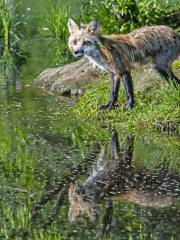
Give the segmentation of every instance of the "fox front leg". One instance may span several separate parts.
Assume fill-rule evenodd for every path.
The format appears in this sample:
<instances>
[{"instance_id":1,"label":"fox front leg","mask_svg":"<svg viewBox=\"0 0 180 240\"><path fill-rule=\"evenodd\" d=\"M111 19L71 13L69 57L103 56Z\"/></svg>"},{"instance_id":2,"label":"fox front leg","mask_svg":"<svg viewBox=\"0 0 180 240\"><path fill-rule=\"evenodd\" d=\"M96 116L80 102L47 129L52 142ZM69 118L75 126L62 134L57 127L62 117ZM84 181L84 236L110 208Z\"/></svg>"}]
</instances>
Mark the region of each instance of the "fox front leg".
<instances>
[{"instance_id":1,"label":"fox front leg","mask_svg":"<svg viewBox=\"0 0 180 240\"><path fill-rule=\"evenodd\" d=\"M118 95L120 84L120 80L121 80L120 76L113 75L115 74L113 72L112 74L112 83L110 91L110 99L108 103L104 105L103 104L100 108L100 110L104 110L109 109L109 110L113 108L118 99Z\"/></svg>"},{"instance_id":2,"label":"fox front leg","mask_svg":"<svg viewBox=\"0 0 180 240\"><path fill-rule=\"evenodd\" d=\"M133 86L131 74L128 72L126 72L122 74L122 80L124 85L126 96L127 104L127 108L128 108L132 109L134 106L134 95Z\"/></svg>"}]
</instances>

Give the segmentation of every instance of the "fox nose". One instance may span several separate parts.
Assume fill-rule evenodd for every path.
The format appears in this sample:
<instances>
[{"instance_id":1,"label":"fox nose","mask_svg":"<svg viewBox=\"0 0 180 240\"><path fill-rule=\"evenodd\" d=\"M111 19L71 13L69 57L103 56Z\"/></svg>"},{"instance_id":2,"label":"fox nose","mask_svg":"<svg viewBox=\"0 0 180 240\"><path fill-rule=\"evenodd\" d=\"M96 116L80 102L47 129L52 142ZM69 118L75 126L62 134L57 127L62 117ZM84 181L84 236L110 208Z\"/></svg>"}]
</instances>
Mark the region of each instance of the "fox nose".
<instances>
[{"instance_id":1,"label":"fox nose","mask_svg":"<svg viewBox=\"0 0 180 240\"><path fill-rule=\"evenodd\" d=\"M75 190L75 191L78 195L86 193L85 192L85 191L83 187L77 187Z\"/></svg>"},{"instance_id":2,"label":"fox nose","mask_svg":"<svg viewBox=\"0 0 180 240\"><path fill-rule=\"evenodd\" d=\"M74 55L78 57L84 55L84 49L79 49L75 51L74 50Z\"/></svg>"},{"instance_id":3,"label":"fox nose","mask_svg":"<svg viewBox=\"0 0 180 240\"><path fill-rule=\"evenodd\" d=\"M79 196L81 192L81 190L78 186L75 190L75 191Z\"/></svg>"}]
</instances>

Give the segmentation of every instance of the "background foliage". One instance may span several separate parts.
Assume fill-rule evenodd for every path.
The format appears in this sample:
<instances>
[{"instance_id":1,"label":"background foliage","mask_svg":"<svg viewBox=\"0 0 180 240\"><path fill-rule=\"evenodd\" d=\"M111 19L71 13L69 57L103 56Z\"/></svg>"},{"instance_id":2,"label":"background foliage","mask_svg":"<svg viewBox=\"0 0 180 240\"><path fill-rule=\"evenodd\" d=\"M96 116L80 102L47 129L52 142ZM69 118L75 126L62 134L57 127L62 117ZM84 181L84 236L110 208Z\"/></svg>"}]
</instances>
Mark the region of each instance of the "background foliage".
<instances>
[{"instance_id":1,"label":"background foliage","mask_svg":"<svg viewBox=\"0 0 180 240\"><path fill-rule=\"evenodd\" d=\"M83 1L82 10L82 19L88 20L94 18L98 19L106 32L110 33L117 32L126 32L138 27L145 25L160 24L167 24L179 29L180 23L180 2L178 1L145 0L116 0L118 1L110 0L99 0L101 1L94 0L89 1Z\"/></svg>"},{"instance_id":2,"label":"background foliage","mask_svg":"<svg viewBox=\"0 0 180 240\"><path fill-rule=\"evenodd\" d=\"M64 37L65 32L67 36L67 27L66 25L69 15L73 16L76 15L76 20L83 22L87 22L94 18L98 20L102 27L104 32L109 33L124 33L144 25L161 24L166 24L171 26L179 30L180 22L180 2L176 0L172 1L168 0L167 1L155 0L115 0L89 0L91 1L83 0L81 1L82 3L80 7L80 14L74 14L73 10L70 8L71 4L64 4L62 0L58 0L57 4L51 4L48 21L48 24L52 34L56 36Z\"/></svg>"}]
</instances>

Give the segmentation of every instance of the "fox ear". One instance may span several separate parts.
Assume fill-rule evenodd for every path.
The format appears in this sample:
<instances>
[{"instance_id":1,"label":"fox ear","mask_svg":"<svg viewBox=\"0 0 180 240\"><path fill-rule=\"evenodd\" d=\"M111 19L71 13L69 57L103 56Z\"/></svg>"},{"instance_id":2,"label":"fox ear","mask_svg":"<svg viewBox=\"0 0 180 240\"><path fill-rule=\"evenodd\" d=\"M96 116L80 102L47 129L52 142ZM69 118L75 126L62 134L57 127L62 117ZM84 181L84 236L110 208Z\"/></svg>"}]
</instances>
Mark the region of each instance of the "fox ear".
<instances>
[{"instance_id":1,"label":"fox ear","mask_svg":"<svg viewBox=\"0 0 180 240\"><path fill-rule=\"evenodd\" d=\"M73 19L69 18L68 23L69 34L70 33L72 33L78 30L79 30L79 26L78 25Z\"/></svg>"},{"instance_id":2,"label":"fox ear","mask_svg":"<svg viewBox=\"0 0 180 240\"><path fill-rule=\"evenodd\" d=\"M89 24L87 30L88 28L88 32L94 33L98 33L100 28L99 23L98 24L97 20L92 20Z\"/></svg>"}]
</instances>

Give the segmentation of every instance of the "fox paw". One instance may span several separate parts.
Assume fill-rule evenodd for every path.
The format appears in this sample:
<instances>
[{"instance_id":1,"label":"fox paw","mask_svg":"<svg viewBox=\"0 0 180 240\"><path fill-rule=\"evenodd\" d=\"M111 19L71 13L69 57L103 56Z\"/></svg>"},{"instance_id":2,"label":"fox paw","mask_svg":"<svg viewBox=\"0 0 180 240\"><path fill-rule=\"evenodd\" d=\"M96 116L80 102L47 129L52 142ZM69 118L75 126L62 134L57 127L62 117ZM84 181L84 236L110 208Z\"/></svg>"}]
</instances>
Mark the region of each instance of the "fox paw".
<instances>
[{"instance_id":1,"label":"fox paw","mask_svg":"<svg viewBox=\"0 0 180 240\"><path fill-rule=\"evenodd\" d=\"M108 102L108 103L100 106L100 110L102 111L114 109L115 108L115 104L112 102Z\"/></svg>"},{"instance_id":2,"label":"fox paw","mask_svg":"<svg viewBox=\"0 0 180 240\"><path fill-rule=\"evenodd\" d=\"M126 104L125 108L126 110L130 110L134 108L134 103L129 103L131 104Z\"/></svg>"}]
</instances>

